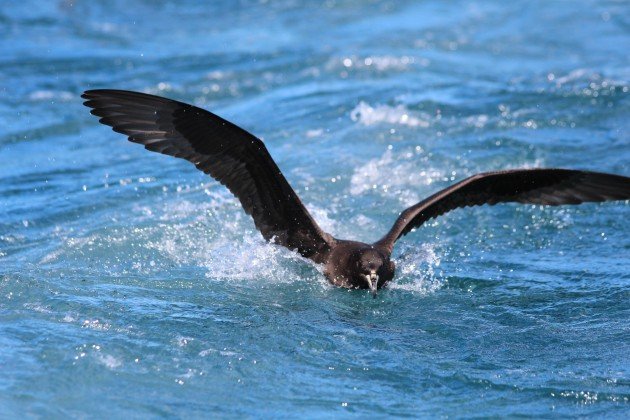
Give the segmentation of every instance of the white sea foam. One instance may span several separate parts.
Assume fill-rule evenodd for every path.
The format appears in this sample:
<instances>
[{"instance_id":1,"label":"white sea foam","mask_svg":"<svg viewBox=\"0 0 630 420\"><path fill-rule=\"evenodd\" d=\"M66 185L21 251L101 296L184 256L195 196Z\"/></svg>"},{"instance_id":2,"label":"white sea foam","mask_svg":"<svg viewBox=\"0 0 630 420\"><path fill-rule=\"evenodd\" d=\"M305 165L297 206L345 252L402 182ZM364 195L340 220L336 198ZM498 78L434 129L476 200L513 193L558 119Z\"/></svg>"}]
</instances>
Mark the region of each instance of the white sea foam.
<instances>
[{"instance_id":1,"label":"white sea foam","mask_svg":"<svg viewBox=\"0 0 630 420\"><path fill-rule=\"evenodd\" d=\"M383 105L378 105L372 106L362 101L350 112L350 118L354 121L364 125L371 125L379 123L385 123L402 125L412 127L428 128L430 124L430 116L425 113L409 111L405 106L400 104L395 106Z\"/></svg>"},{"instance_id":2,"label":"white sea foam","mask_svg":"<svg viewBox=\"0 0 630 420\"><path fill-rule=\"evenodd\" d=\"M41 90L30 92L29 99L35 101L52 101L56 100L61 101L68 101L73 100L74 96L71 92L65 91Z\"/></svg>"},{"instance_id":3,"label":"white sea foam","mask_svg":"<svg viewBox=\"0 0 630 420\"><path fill-rule=\"evenodd\" d=\"M306 133L306 137L309 138L314 138L321 137L324 133L324 129L322 128L318 128L320 129L315 129L307 130Z\"/></svg>"},{"instance_id":4,"label":"white sea foam","mask_svg":"<svg viewBox=\"0 0 630 420\"><path fill-rule=\"evenodd\" d=\"M366 216L362 214L358 214L354 219L354 222L360 227L367 230L371 230L378 226L376 221L371 218Z\"/></svg>"},{"instance_id":5,"label":"white sea foam","mask_svg":"<svg viewBox=\"0 0 630 420\"><path fill-rule=\"evenodd\" d=\"M578 68L580 69L575 69L571 71L567 74L562 76L558 76L548 77L548 79L553 80L558 87L563 85L569 83L577 81L586 77L594 77L593 74L589 74L588 70L583 68Z\"/></svg>"},{"instance_id":6,"label":"white sea foam","mask_svg":"<svg viewBox=\"0 0 630 420\"><path fill-rule=\"evenodd\" d=\"M179 347L184 347L194 340L192 337L189 337L179 336L176 338L176 342Z\"/></svg>"},{"instance_id":7,"label":"white sea foam","mask_svg":"<svg viewBox=\"0 0 630 420\"><path fill-rule=\"evenodd\" d=\"M61 248L61 247L47 254L43 257L40 259L39 264L46 264L52 262L56 260L63 254L64 250L65 249Z\"/></svg>"},{"instance_id":8,"label":"white sea foam","mask_svg":"<svg viewBox=\"0 0 630 420\"><path fill-rule=\"evenodd\" d=\"M112 355L106 354L97 353L96 356L97 361L109 369L113 370L121 366L122 366L122 361Z\"/></svg>"},{"instance_id":9,"label":"white sea foam","mask_svg":"<svg viewBox=\"0 0 630 420\"><path fill-rule=\"evenodd\" d=\"M110 329L111 325L108 323L101 322L101 321L97 319L91 320L87 319L82 322L82 328L86 328L96 330L102 331L106 331Z\"/></svg>"},{"instance_id":10,"label":"white sea foam","mask_svg":"<svg viewBox=\"0 0 630 420\"><path fill-rule=\"evenodd\" d=\"M77 319L78 318L74 315L70 313L66 313L62 320L64 322L68 323L72 323L76 321Z\"/></svg>"},{"instance_id":11,"label":"white sea foam","mask_svg":"<svg viewBox=\"0 0 630 420\"><path fill-rule=\"evenodd\" d=\"M24 306L25 308L36 312L48 314L52 313L52 311L48 308L39 303L25 303Z\"/></svg>"},{"instance_id":12,"label":"white sea foam","mask_svg":"<svg viewBox=\"0 0 630 420\"><path fill-rule=\"evenodd\" d=\"M218 350L212 348L208 348L199 352L198 355L201 357L205 357L218 352Z\"/></svg>"},{"instance_id":13,"label":"white sea foam","mask_svg":"<svg viewBox=\"0 0 630 420\"><path fill-rule=\"evenodd\" d=\"M420 198L417 187L431 185L436 181L445 177L444 170L428 169L418 170L419 165L414 158L415 154L420 153L420 149L409 152L396 153L389 147L382 156L371 160L355 169L350 182L350 194L359 195L369 191L374 191L384 196L395 197L405 205L411 205L417 203Z\"/></svg>"},{"instance_id":14,"label":"white sea foam","mask_svg":"<svg viewBox=\"0 0 630 420\"><path fill-rule=\"evenodd\" d=\"M330 210L319 207L313 204L306 204L307 208L320 227L325 231L330 233L334 235L337 232L339 232L341 227L338 221L330 217Z\"/></svg>"}]
</instances>

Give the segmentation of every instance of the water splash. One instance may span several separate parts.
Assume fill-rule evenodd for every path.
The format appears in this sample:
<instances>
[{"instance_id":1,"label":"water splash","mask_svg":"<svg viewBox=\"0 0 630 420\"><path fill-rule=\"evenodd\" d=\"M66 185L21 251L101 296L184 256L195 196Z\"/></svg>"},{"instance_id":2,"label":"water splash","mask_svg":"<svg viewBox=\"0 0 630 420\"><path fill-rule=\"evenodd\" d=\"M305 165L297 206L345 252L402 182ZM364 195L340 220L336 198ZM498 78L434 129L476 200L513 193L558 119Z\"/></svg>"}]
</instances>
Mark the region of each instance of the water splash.
<instances>
[{"instance_id":1,"label":"water splash","mask_svg":"<svg viewBox=\"0 0 630 420\"><path fill-rule=\"evenodd\" d=\"M445 280L439 267L442 260L435 244L422 244L420 247L400 244L400 256L394 260L397 266L397 278L391 283L390 288L396 290L404 290L425 295L433 293L440 289L444 286Z\"/></svg>"},{"instance_id":2,"label":"water splash","mask_svg":"<svg viewBox=\"0 0 630 420\"><path fill-rule=\"evenodd\" d=\"M111 272L123 274L138 273L149 275L176 267L195 267L205 269L205 276L210 279L245 280L259 280L264 277L267 281L288 282L310 275L317 276L317 269L302 270L296 267L314 267L310 261L283 247L266 242L254 227L252 221L236 205L234 200L221 193L209 201L195 202L186 199L166 202L159 207L132 205L134 218L128 221L133 227L118 226L87 231L83 236L71 236L63 238L59 246L40 259L40 264L49 264L61 261L70 264L107 267ZM327 212L316 207L312 207L316 216L326 230L334 230L335 222L327 217ZM87 327L96 327L90 322Z\"/></svg>"},{"instance_id":3,"label":"water splash","mask_svg":"<svg viewBox=\"0 0 630 420\"><path fill-rule=\"evenodd\" d=\"M385 123L394 124L412 127L427 128L430 126L430 117L428 114L419 112L412 112L403 105L390 106L388 105L380 105L372 106L362 101L350 112L350 118L354 121L364 125L371 125L381 123Z\"/></svg>"},{"instance_id":4,"label":"water splash","mask_svg":"<svg viewBox=\"0 0 630 420\"><path fill-rule=\"evenodd\" d=\"M421 147L415 147L412 151L394 152L392 148L388 148L380 158L373 159L355 169L350 182L350 194L355 195L361 195L371 190L385 197L396 198L405 205L411 205L417 203L421 197L418 192L425 188L417 188L429 186L438 180L442 180L446 177L444 170L433 168L417 170L418 167L428 168L426 156L419 159L423 161L422 167L418 164L417 160L422 151Z\"/></svg>"}]
</instances>

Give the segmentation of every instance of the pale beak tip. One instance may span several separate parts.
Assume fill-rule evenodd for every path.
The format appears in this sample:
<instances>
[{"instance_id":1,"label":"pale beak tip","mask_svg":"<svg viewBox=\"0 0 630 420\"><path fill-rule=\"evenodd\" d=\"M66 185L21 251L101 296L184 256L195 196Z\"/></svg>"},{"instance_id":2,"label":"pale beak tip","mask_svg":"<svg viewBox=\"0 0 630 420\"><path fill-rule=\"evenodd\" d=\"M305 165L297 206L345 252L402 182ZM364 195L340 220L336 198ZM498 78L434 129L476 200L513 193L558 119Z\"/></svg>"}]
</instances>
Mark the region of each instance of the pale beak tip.
<instances>
[{"instance_id":1,"label":"pale beak tip","mask_svg":"<svg viewBox=\"0 0 630 420\"><path fill-rule=\"evenodd\" d=\"M377 284L372 283L371 285L370 283L370 291L374 300L377 296L378 290Z\"/></svg>"},{"instance_id":2,"label":"pale beak tip","mask_svg":"<svg viewBox=\"0 0 630 420\"><path fill-rule=\"evenodd\" d=\"M367 276L367 274L365 277L371 293L373 298L376 299L377 296L378 286L379 277L374 272L370 274L372 275Z\"/></svg>"}]
</instances>

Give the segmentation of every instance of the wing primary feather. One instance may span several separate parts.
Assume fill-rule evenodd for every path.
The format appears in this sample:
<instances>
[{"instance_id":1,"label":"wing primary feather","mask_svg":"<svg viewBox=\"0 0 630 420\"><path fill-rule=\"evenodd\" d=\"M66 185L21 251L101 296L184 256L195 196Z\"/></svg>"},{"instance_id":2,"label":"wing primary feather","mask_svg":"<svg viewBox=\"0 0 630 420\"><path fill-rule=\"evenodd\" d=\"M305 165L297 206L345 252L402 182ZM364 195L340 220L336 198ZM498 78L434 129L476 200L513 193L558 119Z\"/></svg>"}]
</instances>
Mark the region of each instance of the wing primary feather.
<instances>
[{"instance_id":1,"label":"wing primary feather","mask_svg":"<svg viewBox=\"0 0 630 420\"><path fill-rule=\"evenodd\" d=\"M397 239L418 227L428 220L460 207L511 202L557 206L567 204L579 204L585 202L598 202L614 200L630 200L630 177L596 172L562 169L519 169L512 170L483 173L472 176L433 195L402 212L389 232L375 244L391 252Z\"/></svg>"},{"instance_id":2,"label":"wing primary feather","mask_svg":"<svg viewBox=\"0 0 630 420\"><path fill-rule=\"evenodd\" d=\"M286 246L317 262L322 262L336 241L333 237L319 227L289 184L269 154L263 142L243 129L212 113L188 104L165 98L137 92L117 90L101 89L86 91L82 96L93 115L98 116L101 123L111 126L114 131L127 135L131 142L142 144L146 149L188 160L200 170L216 179L238 198L247 214L251 215L257 228L268 241L276 237L276 243Z\"/></svg>"}]
</instances>

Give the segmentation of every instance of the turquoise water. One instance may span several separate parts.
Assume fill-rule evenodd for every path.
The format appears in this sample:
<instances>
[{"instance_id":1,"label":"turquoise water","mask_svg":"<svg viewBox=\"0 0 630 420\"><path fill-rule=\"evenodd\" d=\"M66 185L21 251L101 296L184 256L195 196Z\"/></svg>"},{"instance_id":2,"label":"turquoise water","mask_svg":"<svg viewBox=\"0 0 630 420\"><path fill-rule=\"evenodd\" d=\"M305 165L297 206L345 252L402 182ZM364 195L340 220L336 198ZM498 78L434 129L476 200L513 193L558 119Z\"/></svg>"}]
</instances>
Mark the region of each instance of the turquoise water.
<instances>
[{"instance_id":1,"label":"turquoise water","mask_svg":"<svg viewBox=\"0 0 630 420\"><path fill-rule=\"evenodd\" d=\"M554 166L598 170L630 175L630 11L624 1L549 2L325 1L212 2L131 1L25 1L4 3L0 13L0 417L216 417L553 416L630 417L630 207L628 202L547 208L509 205L459 210L431 222L399 242L394 254L398 267L396 283L373 301L367 292L331 288L316 267L288 251L265 243L228 191L183 161L150 153L103 126L81 105L80 92L90 88L123 88L158 94L201 105L261 136L284 173L320 224L337 237L373 241L388 230L400 210L454 181L480 171L517 167Z\"/></svg>"}]
</instances>

